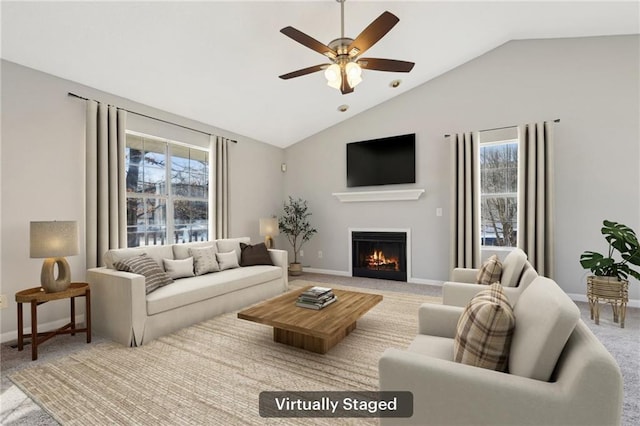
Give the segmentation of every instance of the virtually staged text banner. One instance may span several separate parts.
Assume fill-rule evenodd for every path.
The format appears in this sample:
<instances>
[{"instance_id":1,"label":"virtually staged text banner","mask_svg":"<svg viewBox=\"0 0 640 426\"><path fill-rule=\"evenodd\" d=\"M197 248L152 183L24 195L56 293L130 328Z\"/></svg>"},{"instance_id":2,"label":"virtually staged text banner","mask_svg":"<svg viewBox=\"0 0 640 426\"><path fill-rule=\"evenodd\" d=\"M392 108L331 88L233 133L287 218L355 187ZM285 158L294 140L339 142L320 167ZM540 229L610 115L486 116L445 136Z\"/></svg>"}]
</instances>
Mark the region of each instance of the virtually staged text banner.
<instances>
[{"instance_id":1,"label":"virtually staged text banner","mask_svg":"<svg viewBox=\"0 0 640 426\"><path fill-rule=\"evenodd\" d=\"M413 396L411 392L405 391L392 392L388 391L382 392L296 392L292 391L278 392L260 392L259 403L259 412L261 417L411 417L413 413Z\"/></svg>"}]
</instances>

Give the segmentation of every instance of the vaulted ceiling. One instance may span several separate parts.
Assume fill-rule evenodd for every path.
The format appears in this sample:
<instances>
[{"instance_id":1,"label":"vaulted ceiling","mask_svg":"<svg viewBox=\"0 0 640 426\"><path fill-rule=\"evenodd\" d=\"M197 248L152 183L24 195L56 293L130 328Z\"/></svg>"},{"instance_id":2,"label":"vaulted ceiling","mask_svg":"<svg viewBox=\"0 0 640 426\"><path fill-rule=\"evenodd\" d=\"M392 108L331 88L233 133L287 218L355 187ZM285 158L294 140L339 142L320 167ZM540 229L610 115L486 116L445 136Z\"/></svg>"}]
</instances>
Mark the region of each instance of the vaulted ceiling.
<instances>
[{"instance_id":1,"label":"vaulted ceiling","mask_svg":"<svg viewBox=\"0 0 640 426\"><path fill-rule=\"evenodd\" d=\"M295 42L278 31L283 27L292 26L325 44L340 36L340 4L333 0L315 1L91 2L2 2L2 58L154 107L281 147L288 146L428 81L510 40L630 34L640 33L639 3L635 1L614 2L546 1L459 2L455 1L368 1L348 0L345 4L345 36L354 38L385 10L400 17L400 22L364 56L412 61L417 64L409 74L364 70L362 83L351 94L345 95L327 86L322 71L286 81L277 77L294 70L328 62L323 56ZM390 82L396 79L403 81L398 88L390 88ZM340 113L338 107L345 104L350 108Z\"/></svg>"}]
</instances>

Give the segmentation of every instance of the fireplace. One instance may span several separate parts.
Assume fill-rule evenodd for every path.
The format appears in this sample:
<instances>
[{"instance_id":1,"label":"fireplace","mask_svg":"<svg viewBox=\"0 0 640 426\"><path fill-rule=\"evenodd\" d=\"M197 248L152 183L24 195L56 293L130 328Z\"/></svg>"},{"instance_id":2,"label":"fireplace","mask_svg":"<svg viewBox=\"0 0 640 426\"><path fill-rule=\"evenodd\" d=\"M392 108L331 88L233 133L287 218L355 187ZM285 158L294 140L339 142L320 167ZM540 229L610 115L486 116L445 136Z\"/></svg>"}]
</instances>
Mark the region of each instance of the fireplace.
<instances>
[{"instance_id":1,"label":"fireplace","mask_svg":"<svg viewBox=\"0 0 640 426\"><path fill-rule=\"evenodd\" d=\"M403 281L407 281L407 234L404 232L388 232L384 231L366 232L354 232L351 233L352 255L352 276L376 278Z\"/></svg>"}]
</instances>

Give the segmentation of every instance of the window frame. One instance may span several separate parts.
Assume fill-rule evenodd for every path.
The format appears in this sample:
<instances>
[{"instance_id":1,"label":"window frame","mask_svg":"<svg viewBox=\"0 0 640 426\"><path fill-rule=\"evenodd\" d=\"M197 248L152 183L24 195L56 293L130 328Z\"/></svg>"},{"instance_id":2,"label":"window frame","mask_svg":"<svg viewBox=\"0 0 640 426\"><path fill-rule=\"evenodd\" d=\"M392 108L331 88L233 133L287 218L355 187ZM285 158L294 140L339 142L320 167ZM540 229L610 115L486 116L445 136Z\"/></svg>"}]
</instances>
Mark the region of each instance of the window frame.
<instances>
[{"instance_id":1,"label":"window frame","mask_svg":"<svg viewBox=\"0 0 640 426\"><path fill-rule=\"evenodd\" d=\"M213 177L211 171L211 152L210 148L203 147L152 135L127 129L125 133L125 155L129 145L129 135L163 144L165 160L164 171L164 193L147 193L143 192L127 191L126 184L126 176L127 170L124 170L125 178L125 185L122 189L125 193L125 200L134 199L142 200L145 205L148 199L155 199L164 200L166 220L164 238L166 244L179 244L180 240L176 239L175 216L174 205L176 201L202 202L206 203L207 219L207 241L210 237L212 220L211 198L210 193L213 187L212 181ZM172 171L173 159L172 146L185 148L204 152L206 156L206 191L203 197L179 195L173 193ZM148 231L146 230L140 240L141 244L132 247L154 246L158 244L146 244ZM125 228L128 236L130 224L124 223ZM145 226L149 227L148 218L145 218ZM124 208L128 211L128 202ZM183 240L182 243L188 242Z\"/></svg>"},{"instance_id":2,"label":"window frame","mask_svg":"<svg viewBox=\"0 0 640 426\"><path fill-rule=\"evenodd\" d=\"M520 238L520 210L522 206L520 205L522 160L522 145L519 136L496 139L483 142L481 136L478 146L478 156L477 160L478 172L478 184L477 182L479 203L478 207L479 211L478 219L480 223L479 228L479 234L480 246L482 250L503 251L510 251L514 248L518 247L518 242ZM516 169L516 193L509 192L483 193L482 177L483 167L481 151L483 147L491 146L506 145L508 144L514 144L517 150ZM486 237L484 232L485 226L483 220L482 205L483 207L483 200L488 196L495 198L501 196L515 198L516 205L515 218L515 226L516 238L515 245L488 245L484 244Z\"/></svg>"}]
</instances>

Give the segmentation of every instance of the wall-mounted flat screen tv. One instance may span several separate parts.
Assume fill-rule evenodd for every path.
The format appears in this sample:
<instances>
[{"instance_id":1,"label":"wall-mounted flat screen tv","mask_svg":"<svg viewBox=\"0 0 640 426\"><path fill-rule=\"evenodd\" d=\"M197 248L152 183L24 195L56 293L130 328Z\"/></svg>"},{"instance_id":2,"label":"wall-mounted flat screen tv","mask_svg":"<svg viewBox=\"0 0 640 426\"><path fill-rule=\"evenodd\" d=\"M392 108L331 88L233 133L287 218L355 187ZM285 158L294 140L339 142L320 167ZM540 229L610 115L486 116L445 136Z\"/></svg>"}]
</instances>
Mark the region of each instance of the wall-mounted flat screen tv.
<instances>
[{"instance_id":1,"label":"wall-mounted flat screen tv","mask_svg":"<svg viewBox=\"0 0 640 426\"><path fill-rule=\"evenodd\" d=\"M415 183L415 133L346 144L347 162L347 187L352 187L411 183Z\"/></svg>"}]
</instances>

